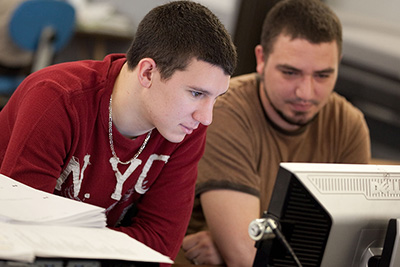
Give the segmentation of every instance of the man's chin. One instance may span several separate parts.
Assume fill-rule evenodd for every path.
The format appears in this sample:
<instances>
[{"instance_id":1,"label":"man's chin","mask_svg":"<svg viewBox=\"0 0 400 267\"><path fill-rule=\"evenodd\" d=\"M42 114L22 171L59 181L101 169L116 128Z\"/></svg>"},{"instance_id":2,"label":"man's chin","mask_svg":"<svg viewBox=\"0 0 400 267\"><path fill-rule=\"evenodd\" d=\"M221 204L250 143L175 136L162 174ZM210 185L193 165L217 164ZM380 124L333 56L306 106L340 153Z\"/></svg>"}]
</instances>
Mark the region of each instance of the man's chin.
<instances>
[{"instance_id":1,"label":"man's chin","mask_svg":"<svg viewBox=\"0 0 400 267\"><path fill-rule=\"evenodd\" d=\"M186 135L187 134L180 134L182 135L175 134L177 135L165 136L163 137L170 142L175 143L179 143L183 141Z\"/></svg>"},{"instance_id":2,"label":"man's chin","mask_svg":"<svg viewBox=\"0 0 400 267\"><path fill-rule=\"evenodd\" d=\"M309 124L314 120L316 116L311 117L313 118L285 118L285 121L293 125L299 126L303 127Z\"/></svg>"}]
</instances>

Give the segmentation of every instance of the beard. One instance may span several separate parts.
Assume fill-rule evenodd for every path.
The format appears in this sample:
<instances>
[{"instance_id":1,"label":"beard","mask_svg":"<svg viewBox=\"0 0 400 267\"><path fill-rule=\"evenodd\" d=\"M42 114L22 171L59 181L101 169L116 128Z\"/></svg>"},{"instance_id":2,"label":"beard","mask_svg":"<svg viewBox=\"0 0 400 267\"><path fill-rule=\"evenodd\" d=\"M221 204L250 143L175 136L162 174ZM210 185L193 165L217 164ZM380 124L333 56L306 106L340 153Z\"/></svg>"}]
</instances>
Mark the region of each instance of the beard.
<instances>
[{"instance_id":1,"label":"beard","mask_svg":"<svg viewBox=\"0 0 400 267\"><path fill-rule=\"evenodd\" d=\"M283 112L279 110L270 102L271 105L275 111L283 120L292 125L300 126L302 127L307 125L312 122L317 115L316 113L312 118L306 120L301 118L302 119L297 119L286 116ZM306 113L304 112L295 112L294 117L304 117Z\"/></svg>"},{"instance_id":2,"label":"beard","mask_svg":"<svg viewBox=\"0 0 400 267\"><path fill-rule=\"evenodd\" d=\"M277 108L271 100L267 91L264 80L264 77L261 77L263 81L263 90L269 103L273 109L278 115L281 119L288 123L292 125L303 127L311 123L315 118L318 114L317 112L313 117L309 119L305 119L307 112L296 112L295 111L294 116L290 117L284 114L281 110Z\"/></svg>"}]
</instances>

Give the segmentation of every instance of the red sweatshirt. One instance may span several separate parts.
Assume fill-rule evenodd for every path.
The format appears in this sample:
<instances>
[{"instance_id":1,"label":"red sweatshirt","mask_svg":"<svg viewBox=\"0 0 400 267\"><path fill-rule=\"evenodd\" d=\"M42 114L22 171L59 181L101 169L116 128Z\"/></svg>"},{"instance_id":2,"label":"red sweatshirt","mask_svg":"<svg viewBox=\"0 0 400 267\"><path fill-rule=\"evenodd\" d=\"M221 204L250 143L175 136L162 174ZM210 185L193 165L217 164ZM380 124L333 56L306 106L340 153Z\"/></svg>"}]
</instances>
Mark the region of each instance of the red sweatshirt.
<instances>
[{"instance_id":1,"label":"red sweatshirt","mask_svg":"<svg viewBox=\"0 0 400 267\"><path fill-rule=\"evenodd\" d=\"M156 250L174 259L179 249L187 227L193 205L195 180L197 175L197 164L204 150L206 127L201 126L179 144L166 141L155 128L147 145L138 158L129 165L113 165L108 132L108 112L109 102L115 80L125 60L124 55L109 55L102 61L84 61L64 63L48 67L29 76L16 91L0 114L0 172L10 177L33 187L105 208L109 227L124 232ZM146 134L133 140L123 137L114 126L113 131L114 145L118 155L123 161L133 157L143 142ZM122 226L120 223L126 213L133 206L138 212Z\"/></svg>"}]
</instances>

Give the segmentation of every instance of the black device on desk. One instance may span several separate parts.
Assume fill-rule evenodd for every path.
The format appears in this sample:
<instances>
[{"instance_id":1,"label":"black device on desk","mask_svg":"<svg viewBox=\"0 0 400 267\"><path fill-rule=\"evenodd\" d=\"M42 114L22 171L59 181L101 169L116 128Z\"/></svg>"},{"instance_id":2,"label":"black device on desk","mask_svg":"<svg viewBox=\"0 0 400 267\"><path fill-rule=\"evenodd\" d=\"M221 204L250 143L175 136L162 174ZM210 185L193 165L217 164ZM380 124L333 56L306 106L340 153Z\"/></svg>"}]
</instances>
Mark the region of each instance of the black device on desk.
<instances>
[{"instance_id":1,"label":"black device on desk","mask_svg":"<svg viewBox=\"0 0 400 267\"><path fill-rule=\"evenodd\" d=\"M400 249L399 248L398 220L390 220L394 218L400 218L400 166L389 165L294 163L281 163L268 211L264 213L263 217L252 222L249 226L249 234L256 242L257 252L253 266L314 266L327 267L331 266L362 267L380 267L399 266Z\"/></svg>"}]
</instances>

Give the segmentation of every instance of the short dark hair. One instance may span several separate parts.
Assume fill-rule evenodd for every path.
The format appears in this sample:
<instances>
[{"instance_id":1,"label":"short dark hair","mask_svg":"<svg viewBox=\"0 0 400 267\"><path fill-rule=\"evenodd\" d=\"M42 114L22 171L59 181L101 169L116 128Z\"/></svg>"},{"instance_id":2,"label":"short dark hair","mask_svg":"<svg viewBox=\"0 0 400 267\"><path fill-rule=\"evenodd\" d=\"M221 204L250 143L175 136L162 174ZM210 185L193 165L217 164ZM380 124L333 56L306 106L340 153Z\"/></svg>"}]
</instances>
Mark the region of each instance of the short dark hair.
<instances>
[{"instance_id":1,"label":"short dark hair","mask_svg":"<svg viewBox=\"0 0 400 267\"><path fill-rule=\"evenodd\" d=\"M305 39L314 44L336 41L338 48L339 56L341 56L342 50L342 27L339 19L333 11L325 4L320 0L281 0L268 12L264 21L261 37L261 43L266 59L272 52L273 46L278 36L282 33L295 39L300 38Z\"/></svg>"},{"instance_id":2,"label":"short dark hair","mask_svg":"<svg viewBox=\"0 0 400 267\"><path fill-rule=\"evenodd\" d=\"M231 38L223 24L220 21L209 9L202 5L191 1L175 1L157 7L151 10L143 19L139 24L132 43L127 53L127 60L129 69L134 69L142 58L148 57L153 59L156 63L161 75L162 79L169 79L176 70L184 70L193 58L204 61L213 65L221 67L226 75L232 75L235 69L237 60L236 49Z\"/></svg>"}]
</instances>

